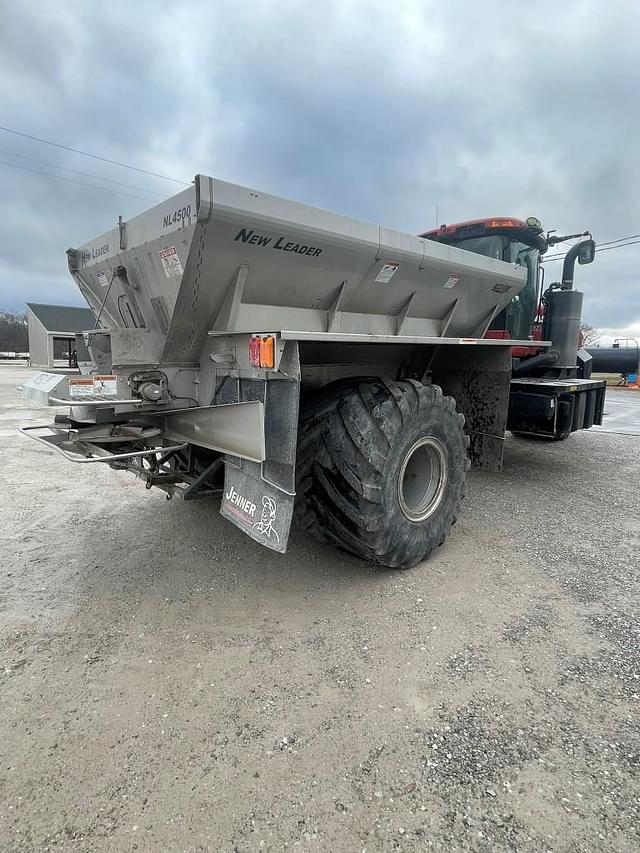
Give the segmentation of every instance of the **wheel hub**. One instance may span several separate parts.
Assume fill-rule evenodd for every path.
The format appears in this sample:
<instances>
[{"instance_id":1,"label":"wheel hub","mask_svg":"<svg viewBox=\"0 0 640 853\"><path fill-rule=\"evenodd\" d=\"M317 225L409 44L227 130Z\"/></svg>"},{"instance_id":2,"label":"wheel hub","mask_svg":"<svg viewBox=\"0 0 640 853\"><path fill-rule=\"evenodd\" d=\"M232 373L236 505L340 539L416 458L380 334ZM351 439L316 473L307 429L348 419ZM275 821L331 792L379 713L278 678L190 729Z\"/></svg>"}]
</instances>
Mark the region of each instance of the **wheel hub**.
<instances>
[{"instance_id":1,"label":"wheel hub","mask_svg":"<svg viewBox=\"0 0 640 853\"><path fill-rule=\"evenodd\" d=\"M439 440L431 436L427 436L416 441L406 454L398 475L398 499L401 510L407 519L415 523L422 522L434 513L441 501L444 493L447 477L447 458L444 446Z\"/></svg>"}]
</instances>

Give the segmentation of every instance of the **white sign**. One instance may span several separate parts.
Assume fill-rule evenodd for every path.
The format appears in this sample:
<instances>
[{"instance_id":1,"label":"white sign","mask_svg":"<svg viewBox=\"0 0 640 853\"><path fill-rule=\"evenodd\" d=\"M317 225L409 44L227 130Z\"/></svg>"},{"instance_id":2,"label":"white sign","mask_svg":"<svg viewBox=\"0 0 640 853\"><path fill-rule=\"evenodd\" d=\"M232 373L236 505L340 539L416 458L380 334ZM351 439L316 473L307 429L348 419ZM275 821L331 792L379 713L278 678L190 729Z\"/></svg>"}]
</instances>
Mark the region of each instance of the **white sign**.
<instances>
[{"instance_id":1,"label":"white sign","mask_svg":"<svg viewBox=\"0 0 640 853\"><path fill-rule=\"evenodd\" d=\"M99 285L103 287L108 286L109 282L107 275L102 271L98 271L96 274L96 278Z\"/></svg>"},{"instance_id":2,"label":"white sign","mask_svg":"<svg viewBox=\"0 0 640 853\"><path fill-rule=\"evenodd\" d=\"M460 277L459 275L451 275L443 285L444 288L453 288L459 283Z\"/></svg>"},{"instance_id":3,"label":"white sign","mask_svg":"<svg viewBox=\"0 0 640 853\"><path fill-rule=\"evenodd\" d=\"M24 389L35 389L48 392L53 390L60 382L62 378L60 375L47 373L48 372L41 372L32 376L22 387Z\"/></svg>"},{"instance_id":4,"label":"white sign","mask_svg":"<svg viewBox=\"0 0 640 853\"><path fill-rule=\"evenodd\" d=\"M97 375L93 377L93 393L97 395L108 396L117 395L117 377L114 375Z\"/></svg>"},{"instance_id":5,"label":"white sign","mask_svg":"<svg viewBox=\"0 0 640 853\"><path fill-rule=\"evenodd\" d=\"M68 384L70 397L78 398L83 397L93 396L94 390L93 378L70 378Z\"/></svg>"},{"instance_id":6,"label":"white sign","mask_svg":"<svg viewBox=\"0 0 640 853\"><path fill-rule=\"evenodd\" d=\"M55 390L58 386L64 386L67 378L59 374L51 374L46 372L42 372L34 375L19 387L26 399L31 400L39 405L45 406L49 406L49 394Z\"/></svg>"},{"instance_id":7,"label":"white sign","mask_svg":"<svg viewBox=\"0 0 640 853\"><path fill-rule=\"evenodd\" d=\"M385 261L380 271L374 280L375 282L388 283L395 274L399 267L399 263L391 261Z\"/></svg>"},{"instance_id":8,"label":"white sign","mask_svg":"<svg viewBox=\"0 0 640 853\"><path fill-rule=\"evenodd\" d=\"M176 247L169 247L160 251L160 258L164 268L165 273L167 277L180 276L183 274L183 268L180 260L178 256Z\"/></svg>"},{"instance_id":9,"label":"white sign","mask_svg":"<svg viewBox=\"0 0 640 853\"><path fill-rule=\"evenodd\" d=\"M69 392L70 397L74 398L100 396L112 396L117 395L117 377L114 375L97 375L93 376L76 378L70 378L68 382Z\"/></svg>"}]
</instances>

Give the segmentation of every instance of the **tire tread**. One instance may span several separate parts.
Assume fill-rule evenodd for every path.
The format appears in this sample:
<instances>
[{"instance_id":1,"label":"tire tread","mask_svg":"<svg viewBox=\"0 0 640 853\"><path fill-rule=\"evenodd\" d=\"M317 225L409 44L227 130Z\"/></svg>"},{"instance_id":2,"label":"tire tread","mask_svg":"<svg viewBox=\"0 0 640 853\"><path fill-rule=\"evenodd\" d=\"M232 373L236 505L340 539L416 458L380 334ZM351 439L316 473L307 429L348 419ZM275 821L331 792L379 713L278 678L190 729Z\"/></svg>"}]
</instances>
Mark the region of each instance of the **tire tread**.
<instances>
[{"instance_id":1,"label":"tire tread","mask_svg":"<svg viewBox=\"0 0 640 853\"><path fill-rule=\"evenodd\" d=\"M330 542L363 559L396 568L406 568L425 558L446 539L450 528L456 520L465 489L465 474L469 467L467 452L470 439L463 433L464 415L457 413L454 398L444 395L438 385L424 385L414 380L362 379L321 393L321 399L312 402L301 412L297 474L296 523L315 538ZM435 538L424 551L414 537L403 536L394 526L383 501L388 456L399 433L417 417L439 419L453 436L456 460L449 476L454 498L449 514L443 520Z\"/></svg>"}]
</instances>

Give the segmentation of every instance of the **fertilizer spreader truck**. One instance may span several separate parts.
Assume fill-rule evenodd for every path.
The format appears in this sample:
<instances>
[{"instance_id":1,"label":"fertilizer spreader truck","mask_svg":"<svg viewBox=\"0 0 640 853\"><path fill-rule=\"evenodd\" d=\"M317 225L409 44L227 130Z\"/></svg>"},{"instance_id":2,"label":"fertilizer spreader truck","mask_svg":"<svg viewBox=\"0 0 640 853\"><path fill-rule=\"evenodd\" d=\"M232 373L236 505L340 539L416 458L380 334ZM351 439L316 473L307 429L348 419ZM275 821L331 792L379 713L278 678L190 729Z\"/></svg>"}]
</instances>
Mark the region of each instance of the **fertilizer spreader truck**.
<instances>
[{"instance_id":1,"label":"fertilizer spreader truck","mask_svg":"<svg viewBox=\"0 0 640 853\"><path fill-rule=\"evenodd\" d=\"M542 290L541 256L549 245L538 220L493 219L446 227L419 237L365 223L200 175L190 188L68 254L69 270L96 317L95 327L79 335L77 347L81 376L37 374L23 388L33 401L69 408L49 426L24 428L24 432L79 463L103 462L134 473L147 484L188 500L220 495L222 515L263 545L284 553L293 518L302 529L363 559L394 568L412 567L443 543L459 512L469 465L497 471L502 463L505 431L552 440L601 422L605 385L589 378L588 355L577 352L582 295L572 288L574 263L593 260L594 240L581 240L567 255L562 282ZM532 334L543 309L541 333Z\"/></svg>"}]
</instances>

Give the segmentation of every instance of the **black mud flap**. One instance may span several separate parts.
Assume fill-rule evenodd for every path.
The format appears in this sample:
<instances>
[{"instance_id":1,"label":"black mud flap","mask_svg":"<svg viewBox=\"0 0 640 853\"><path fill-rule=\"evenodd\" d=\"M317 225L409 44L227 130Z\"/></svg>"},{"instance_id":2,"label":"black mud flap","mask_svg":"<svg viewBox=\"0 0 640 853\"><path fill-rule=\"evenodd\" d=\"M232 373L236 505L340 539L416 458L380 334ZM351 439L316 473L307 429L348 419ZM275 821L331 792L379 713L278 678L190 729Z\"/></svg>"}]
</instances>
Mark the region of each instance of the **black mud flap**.
<instances>
[{"instance_id":1,"label":"black mud flap","mask_svg":"<svg viewBox=\"0 0 640 853\"><path fill-rule=\"evenodd\" d=\"M286 552L294 505L294 496L282 491L264 480L255 478L235 465L227 463L225 467L225 485L220 511L223 517L230 521L257 542L271 549L282 553Z\"/></svg>"},{"instance_id":2,"label":"black mud flap","mask_svg":"<svg viewBox=\"0 0 640 853\"><path fill-rule=\"evenodd\" d=\"M260 544L281 553L286 551L293 512L295 496L295 475L300 377L299 356L296 342L288 342L280 364L281 378L269 380L245 378L222 380L216 394L216 402L245 402L258 400L264 402L265 420L265 461L259 463L227 455L225 459L225 483L220 512L223 516Z\"/></svg>"}]
</instances>

